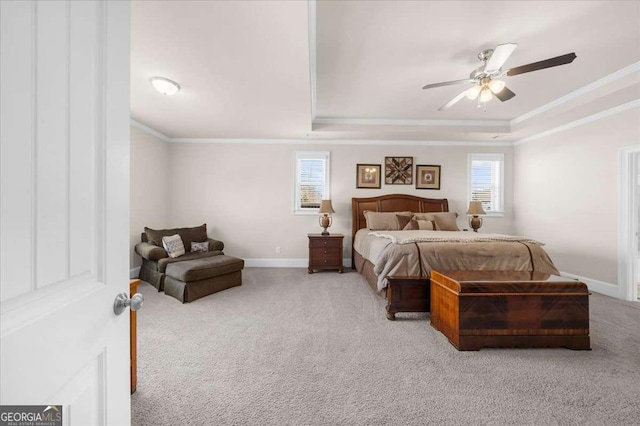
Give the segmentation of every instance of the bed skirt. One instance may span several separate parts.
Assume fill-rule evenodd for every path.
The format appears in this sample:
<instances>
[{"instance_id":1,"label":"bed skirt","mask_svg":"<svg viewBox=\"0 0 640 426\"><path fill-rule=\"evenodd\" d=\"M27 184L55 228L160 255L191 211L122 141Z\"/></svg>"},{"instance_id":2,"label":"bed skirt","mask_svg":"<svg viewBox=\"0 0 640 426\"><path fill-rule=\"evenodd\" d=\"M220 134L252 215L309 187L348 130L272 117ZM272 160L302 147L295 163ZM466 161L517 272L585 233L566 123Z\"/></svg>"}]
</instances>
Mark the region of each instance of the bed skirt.
<instances>
[{"instance_id":1,"label":"bed skirt","mask_svg":"<svg viewBox=\"0 0 640 426\"><path fill-rule=\"evenodd\" d=\"M353 266L365 279L375 293L384 298L386 298L386 290L378 290L377 285L377 276L374 272L374 265L363 257L355 250L353 250Z\"/></svg>"}]
</instances>

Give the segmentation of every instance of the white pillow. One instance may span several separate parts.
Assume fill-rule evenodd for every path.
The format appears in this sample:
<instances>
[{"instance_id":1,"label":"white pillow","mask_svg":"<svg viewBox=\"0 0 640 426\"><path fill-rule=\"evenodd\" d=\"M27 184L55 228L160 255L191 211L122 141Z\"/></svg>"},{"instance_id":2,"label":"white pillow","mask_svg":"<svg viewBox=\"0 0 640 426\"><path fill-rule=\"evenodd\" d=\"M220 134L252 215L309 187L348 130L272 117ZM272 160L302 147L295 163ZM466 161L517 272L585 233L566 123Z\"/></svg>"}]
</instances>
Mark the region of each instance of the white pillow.
<instances>
[{"instance_id":1,"label":"white pillow","mask_svg":"<svg viewBox=\"0 0 640 426\"><path fill-rule=\"evenodd\" d=\"M185 250L184 245L181 238L179 234L177 234L170 236L166 236L162 238L162 243L164 248L168 254L172 258L176 258L180 256L185 254Z\"/></svg>"},{"instance_id":2,"label":"white pillow","mask_svg":"<svg viewBox=\"0 0 640 426\"><path fill-rule=\"evenodd\" d=\"M209 241L204 241L206 242L191 242L191 252L208 252Z\"/></svg>"}]
</instances>

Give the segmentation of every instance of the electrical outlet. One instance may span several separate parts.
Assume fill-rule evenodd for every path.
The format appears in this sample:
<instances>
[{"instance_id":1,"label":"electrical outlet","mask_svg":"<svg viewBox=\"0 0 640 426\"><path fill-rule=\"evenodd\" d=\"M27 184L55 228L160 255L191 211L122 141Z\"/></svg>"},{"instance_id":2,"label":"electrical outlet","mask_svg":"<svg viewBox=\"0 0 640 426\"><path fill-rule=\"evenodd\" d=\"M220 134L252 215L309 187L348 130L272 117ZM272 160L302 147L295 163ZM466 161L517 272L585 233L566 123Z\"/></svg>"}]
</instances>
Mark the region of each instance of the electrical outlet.
<instances>
[{"instance_id":1,"label":"electrical outlet","mask_svg":"<svg viewBox=\"0 0 640 426\"><path fill-rule=\"evenodd\" d=\"M277 246L276 249L276 254L280 254L281 250L281 247Z\"/></svg>"}]
</instances>

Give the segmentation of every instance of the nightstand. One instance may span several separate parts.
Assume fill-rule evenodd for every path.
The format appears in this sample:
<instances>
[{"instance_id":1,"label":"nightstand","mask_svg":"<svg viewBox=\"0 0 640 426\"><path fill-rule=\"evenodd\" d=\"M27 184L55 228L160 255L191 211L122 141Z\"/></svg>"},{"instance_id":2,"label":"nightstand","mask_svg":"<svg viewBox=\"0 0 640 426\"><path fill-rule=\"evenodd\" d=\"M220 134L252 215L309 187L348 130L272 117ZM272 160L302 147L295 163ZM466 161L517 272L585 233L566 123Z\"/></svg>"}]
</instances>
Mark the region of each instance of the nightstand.
<instances>
[{"instance_id":1,"label":"nightstand","mask_svg":"<svg viewBox=\"0 0 640 426\"><path fill-rule=\"evenodd\" d=\"M320 235L322 234L308 234L309 244L309 262L308 273L311 274L314 270L329 269L337 269L339 273L343 273L343 263L342 259L343 253L343 240L344 236L340 234Z\"/></svg>"}]
</instances>

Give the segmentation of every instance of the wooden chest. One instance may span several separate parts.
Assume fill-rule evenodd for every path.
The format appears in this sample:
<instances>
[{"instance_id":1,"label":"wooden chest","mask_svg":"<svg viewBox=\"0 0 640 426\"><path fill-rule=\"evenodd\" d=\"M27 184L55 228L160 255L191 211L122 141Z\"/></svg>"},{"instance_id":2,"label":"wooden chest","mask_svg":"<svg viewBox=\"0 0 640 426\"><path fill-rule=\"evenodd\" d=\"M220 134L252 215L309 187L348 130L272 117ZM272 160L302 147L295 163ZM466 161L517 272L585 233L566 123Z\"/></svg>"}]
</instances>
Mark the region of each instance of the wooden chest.
<instances>
[{"instance_id":1,"label":"wooden chest","mask_svg":"<svg viewBox=\"0 0 640 426\"><path fill-rule=\"evenodd\" d=\"M497 271L431 271L431 325L443 333L458 350L478 350L483 347L564 347L572 349L590 349L588 288L584 283L557 276L535 272Z\"/></svg>"},{"instance_id":2,"label":"wooden chest","mask_svg":"<svg viewBox=\"0 0 640 426\"><path fill-rule=\"evenodd\" d=\"M308 234L309 244L309 261L308 272L312 274L314 270L329 269L338 270L339 274L343 272L343 240L344 236L340 234L320 235L322 234Z\"/></svg>"}]
</instances>

